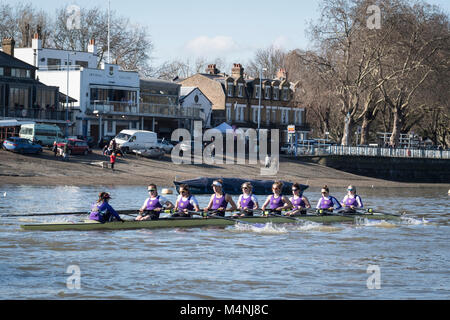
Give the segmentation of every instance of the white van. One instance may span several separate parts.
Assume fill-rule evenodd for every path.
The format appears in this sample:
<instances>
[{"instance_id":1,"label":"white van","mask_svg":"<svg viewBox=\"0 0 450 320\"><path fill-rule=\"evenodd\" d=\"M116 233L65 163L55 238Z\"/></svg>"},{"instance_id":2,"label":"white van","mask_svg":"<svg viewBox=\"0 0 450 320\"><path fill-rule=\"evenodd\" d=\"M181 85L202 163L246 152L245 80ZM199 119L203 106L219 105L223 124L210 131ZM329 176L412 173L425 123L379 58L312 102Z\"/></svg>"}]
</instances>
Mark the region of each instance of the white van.
<instances>
[{"instance_id":1,"label":"white van","mask_svg":"<svg viewBox=\"0 0 450 320\"><path fill-rule=\"evenodd\" d=\"M43 146L52 146L55 141L60 142L64 141L65 138L60 128L56 125L35 123L31 124L25 124L21 125L21 128L19 133L19 137L23 138L28 139Z\"/></svg>"},{"instance_id":2,"label":"white van","mask_svg":"<svg viewBox=\"0 0 450 320\"><path fill-rule=\"evenodd\" d=\"M125 152L128 152L134 149L138 150L141 149L146 149L154 147L158 147L157 137L156 133L151 131L137 130L123 130L114 138L118 147Z\"/></svg>"}]
</instances>

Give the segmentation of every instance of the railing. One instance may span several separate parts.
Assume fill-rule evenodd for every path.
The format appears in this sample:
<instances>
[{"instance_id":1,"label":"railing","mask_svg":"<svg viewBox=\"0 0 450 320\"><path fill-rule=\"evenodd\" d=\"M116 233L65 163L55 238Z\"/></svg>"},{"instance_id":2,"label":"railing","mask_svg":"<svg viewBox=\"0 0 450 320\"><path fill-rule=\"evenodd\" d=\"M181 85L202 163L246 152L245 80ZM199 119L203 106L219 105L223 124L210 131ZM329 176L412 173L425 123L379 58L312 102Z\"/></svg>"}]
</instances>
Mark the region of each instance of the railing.
<instances>
[{"instance_id":1,"label":"railing","mask_svg":"<svg viewBox=\"0 0 450 320\"><path fill-rule=\"evenodd\" d=\"M172 118L187 118L200 119L201 108L183 108L178 105L159 104L149 103L142 103L138 106L138 104L118 101L99 101L92 104L87 109L88 112L98 111L104 114L114 114L112 113L121 114L143 116L148 116Z\"/></svg>"},{"instance_id":2,"label":"railing","mask_svg":"<svg viewBox=\"0 0 450 320\"><path fill-rule=\"evenodd\" d=\"M335 155L358 156L387 157L416 158L446 159L450 159L450 150L423 149L411 148L386 148L363 146L358 146L354 147L350 146L332 146L300 145L297 148L297 155ZM288 154L294 154L293 150L288 150Z\"/></svg>"},{"instance_id":3,"label":"railing","mask_svg":"<svg viewBox=\"0 0 450 320\"><path fill-rule=\"evenodd\" d=\"M17 108L11 107L13 108L7 108L4 117L37 120L49 120L66 121L66 111L61 109L45 109L23 108ZM72 121L71 120L73 111L69 110L68 115L68 120Z\"/></svg>"}]
</instances>

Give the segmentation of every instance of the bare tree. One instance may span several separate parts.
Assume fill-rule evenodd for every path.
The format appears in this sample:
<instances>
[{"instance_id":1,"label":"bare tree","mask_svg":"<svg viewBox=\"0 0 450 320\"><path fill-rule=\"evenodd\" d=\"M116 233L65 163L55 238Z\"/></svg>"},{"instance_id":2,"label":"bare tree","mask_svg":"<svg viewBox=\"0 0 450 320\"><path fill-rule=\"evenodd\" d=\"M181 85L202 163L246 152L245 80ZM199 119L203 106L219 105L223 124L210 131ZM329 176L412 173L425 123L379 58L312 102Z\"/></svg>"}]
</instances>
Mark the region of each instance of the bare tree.
<instances>
[{"instance_id":1,"label":"bare tree","mask_svg":"<svg viewBox=\"0 0 450 320\"><path fill-rule=\"evenodd\" d=\"M57 48L85 51L90 39L95 39L98 48L99 64L106 61L108 46L108 23L108 14L107 10L97 7L90 9L81 8L79 28L70 28L68 21L70 15L65 8L61 8L56 11L56 15L55 30L53 34L53 45ZM112 60L126 70L135 70L145 75L151 72L151 68L149 64L150 56L153 46L147 28L137 25L131 24L129 18L119 17L115 11L110 11L110 55Z\"/></svg>"},{"instance_id":2,"label":"bare tree","mask_svg":"<svg viewBox=\"0 0 450 320\"><path fill-rule=\"evenodd\" d=\"M286 52L273 46L263 49L258 49L255 54L253 59L247 63L246 72L249 75L255 78L259 78L260 71L262 68L267 69L263 73L263 77L268 79L272 79L276 78L278 70L286 67L285 62Z\"/></svg>"}]
</instances>

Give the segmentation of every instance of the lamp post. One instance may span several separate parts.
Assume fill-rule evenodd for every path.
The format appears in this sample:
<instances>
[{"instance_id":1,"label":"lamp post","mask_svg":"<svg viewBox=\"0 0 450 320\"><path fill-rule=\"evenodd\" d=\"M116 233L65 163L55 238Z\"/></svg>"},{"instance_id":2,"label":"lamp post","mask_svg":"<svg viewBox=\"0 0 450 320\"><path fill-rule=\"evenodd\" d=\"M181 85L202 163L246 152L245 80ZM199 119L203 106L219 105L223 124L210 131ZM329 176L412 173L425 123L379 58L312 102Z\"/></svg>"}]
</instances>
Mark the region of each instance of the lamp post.
<instances>
[{"instance_id":1,"label":"lamp post","mask_svg":"<svg viewBox=\"0 0 450 320\"><path fill-rule=\"evenodd\" d=\"M263 71L267 71L267 68L262 68L260 69L259 80L260 80L259 87L259 91L258 96L259 100L258 111L258 137L259 135L260 126L261 110L261 104L262 86L262 73Z\"/></svg>"},{"instance_id":2,"label":"lamp post","mask_svg":"<svg viewBox=\"0 0 450 320\"><path fill-rule=\"evenodd\" d=\"M66 106L65 118L66 122L65 129L65 135L67 138L68 134L68 125L69 119L68 119L69 95L69 78L70 64L70 60L69 62L70 55L74 55L77 53L73 53L67 52L67 80L66 87L67 85L66 96Z\"/></svg>"}]
</instances>

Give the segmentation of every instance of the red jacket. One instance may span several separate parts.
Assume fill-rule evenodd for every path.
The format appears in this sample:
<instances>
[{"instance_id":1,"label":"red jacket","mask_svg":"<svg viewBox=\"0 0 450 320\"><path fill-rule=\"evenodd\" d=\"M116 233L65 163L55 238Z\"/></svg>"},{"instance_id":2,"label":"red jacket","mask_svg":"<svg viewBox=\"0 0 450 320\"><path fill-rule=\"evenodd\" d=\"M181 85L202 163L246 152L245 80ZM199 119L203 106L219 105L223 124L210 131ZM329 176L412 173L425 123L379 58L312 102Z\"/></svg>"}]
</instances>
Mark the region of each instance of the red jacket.
<instances>
[{"instance_id":1,"label":"red jacket","mask_svg":"<svg viewBox=\"0 0 450 320\"><path fill-rule=\"evenodd\" d=\"M110 158L110 163L115 163L116 157L115 155L111 155Z\"/></svg>"}]
</instances>

